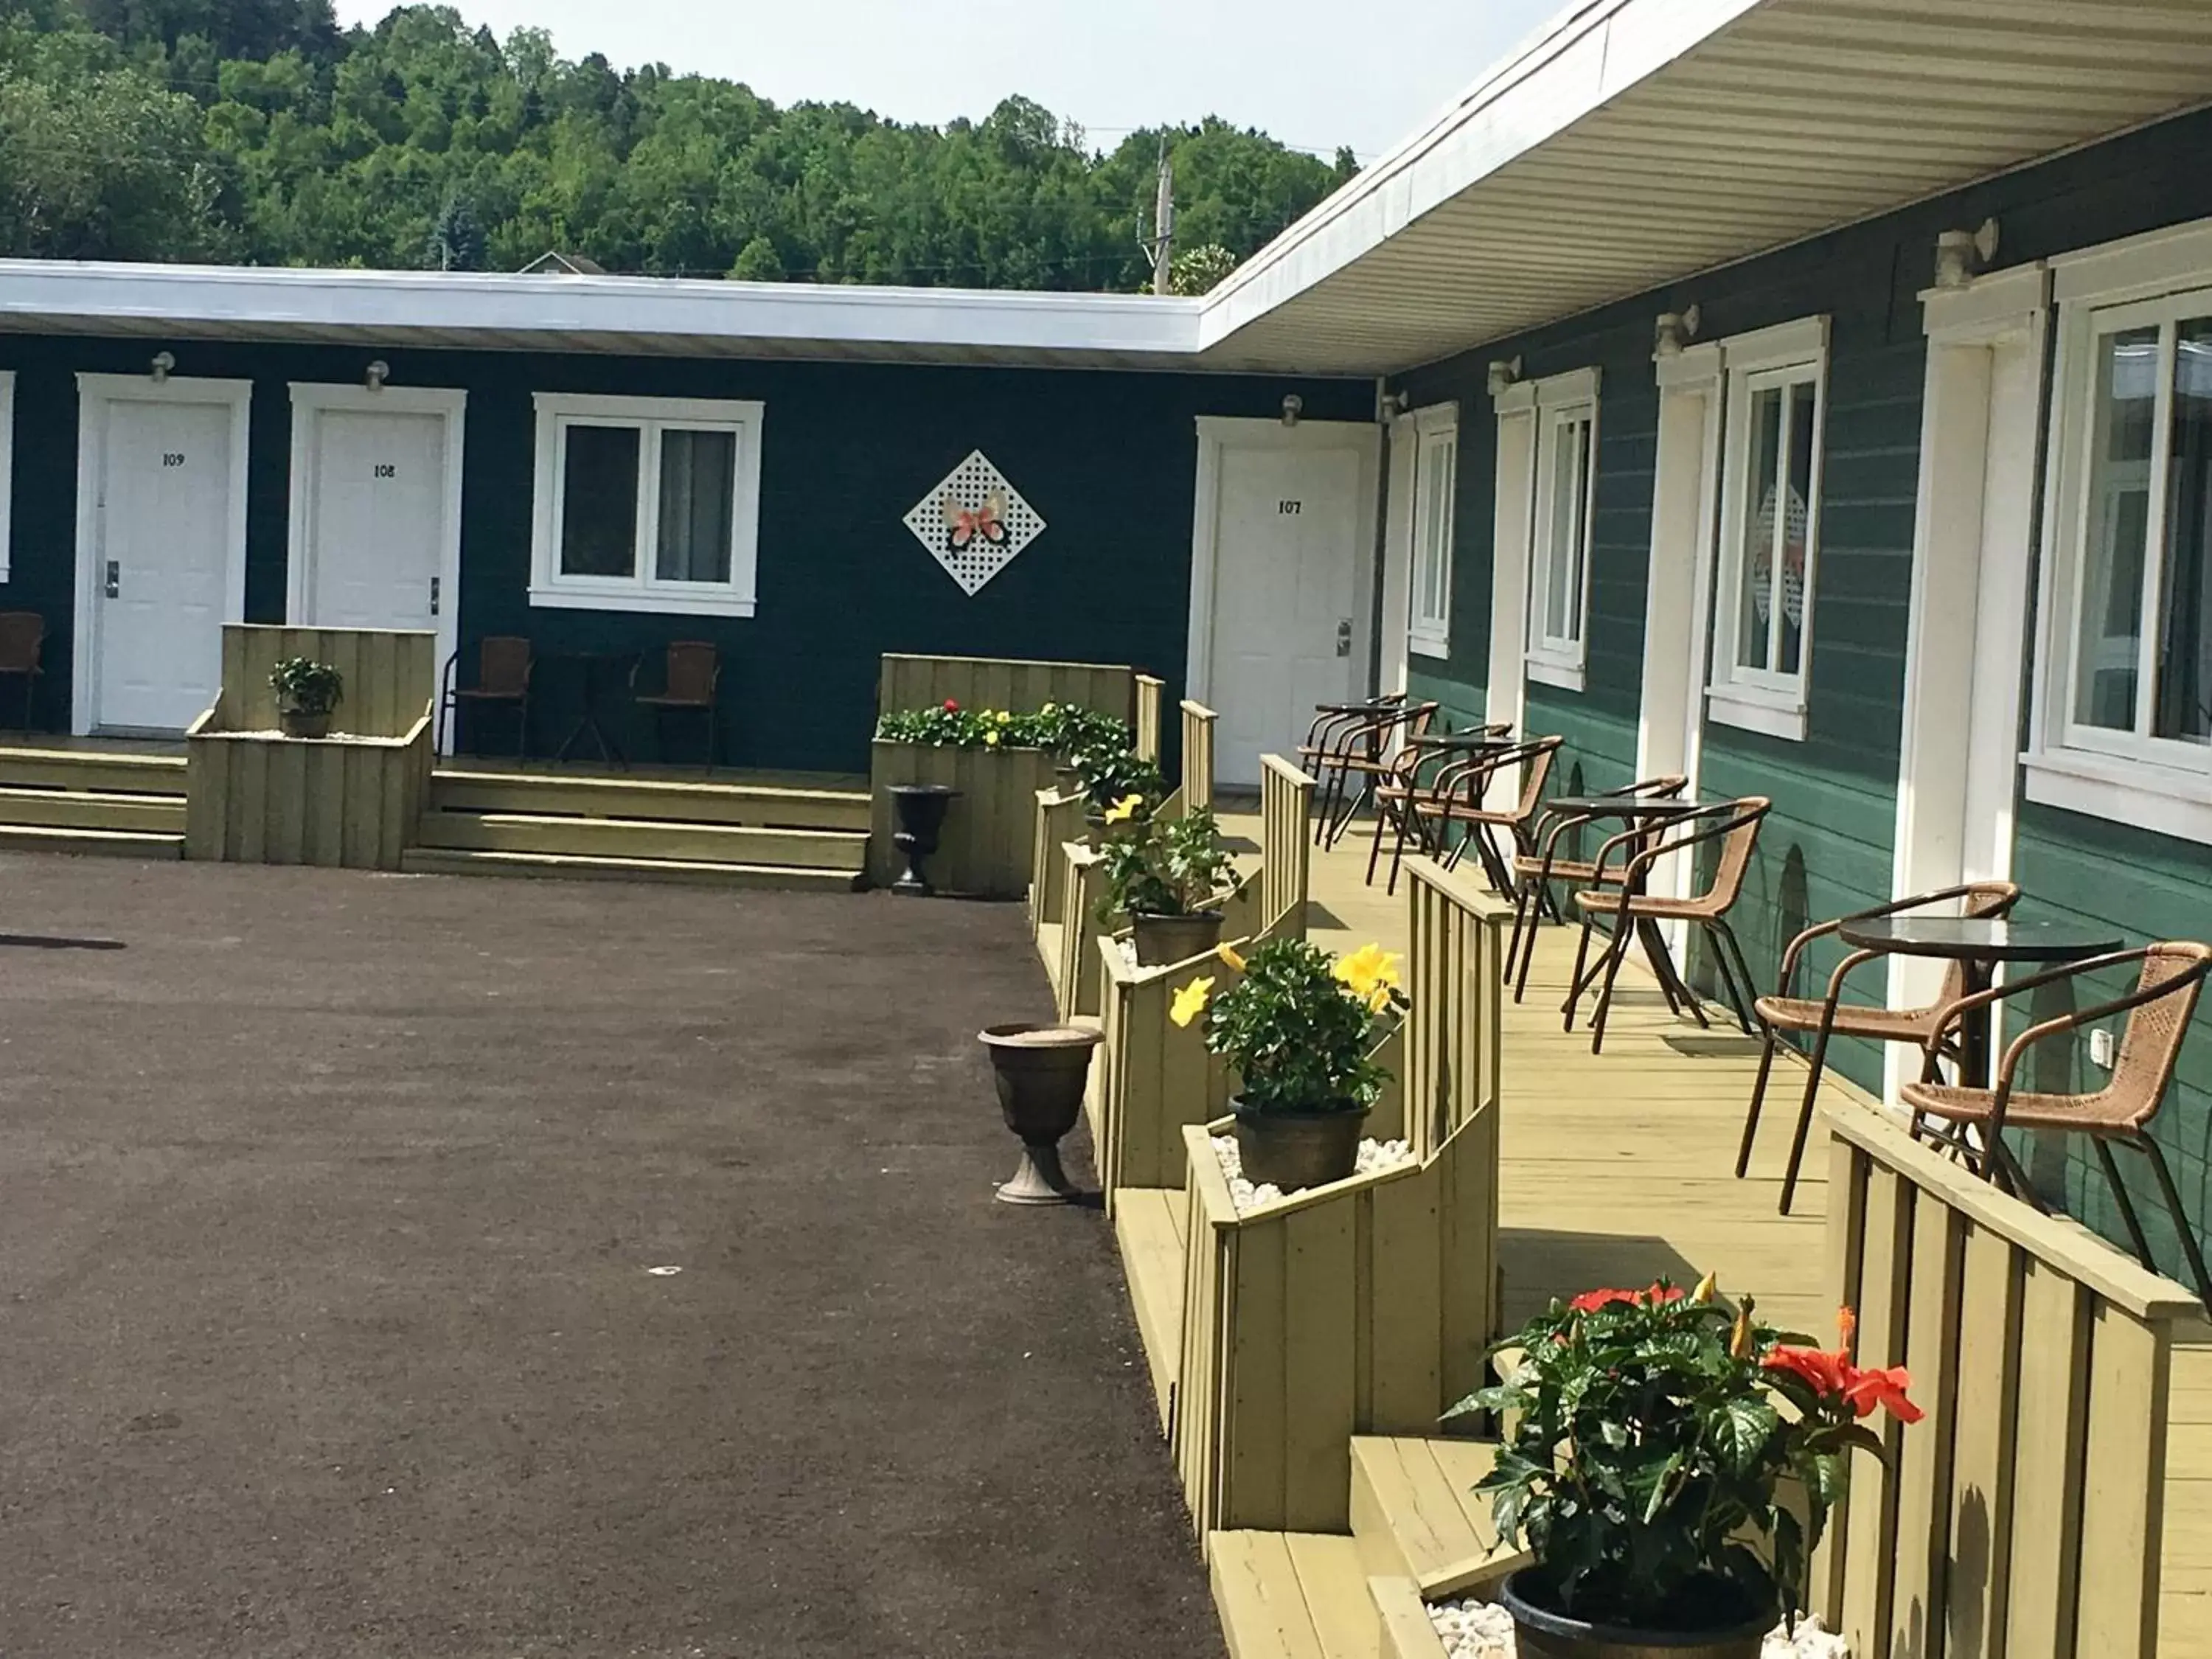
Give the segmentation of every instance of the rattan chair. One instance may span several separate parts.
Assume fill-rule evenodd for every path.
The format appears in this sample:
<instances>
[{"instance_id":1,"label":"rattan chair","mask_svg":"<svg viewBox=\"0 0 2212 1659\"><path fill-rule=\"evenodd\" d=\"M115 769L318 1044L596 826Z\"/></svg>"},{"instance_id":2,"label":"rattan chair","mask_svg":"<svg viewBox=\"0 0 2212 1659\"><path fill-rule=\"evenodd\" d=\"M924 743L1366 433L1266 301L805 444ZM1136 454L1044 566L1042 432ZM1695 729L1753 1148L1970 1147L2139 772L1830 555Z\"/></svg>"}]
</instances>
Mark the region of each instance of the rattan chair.
<instances>
[{"instance_id":1,"label":"rattan chair","mask_svg":"<svg viewBox=\"0 0 2212 1659\"><path fill-rule=\"evenodd\" d=\"M1917 1131L1931 1117L1949 1127L1935 1132L1948 1146L1966 1154L1985 1178L2002 1181L2031 1203L2035 1194L2001 1139L2006 1127L2085 1135L2093 1144L2136 1254L2145 1266L2157 1271L2148 1240L2111 1152L2112 1143L2127 1145L2147 1157L2178 1232L2198 1293L2212 1306L2212 1279L2164 1155L2148 1131L2171 1083L2181 1045L2212 961L2212 945L2169 941L2050 969L1959 1000L1942 1009L1929 1045L1930 1056L1954 1027L1999 1000L2087 975L2139 963L2136 987L2128 994L2033 1024L2007 1045L1999 1060L1994 1088L1923 1081L1905 1084L1900 1092ZM2014 1087L2021 1060L2034 1045L2125 1012L2128 1016L2105 1087L2091 1094L2029 1092Z\"/></svg>"},{"instance_id":2,"label":"rattan chair","mask_svg":"<svg viewBox=\"0 0 2212 1659\"><path fill-rule=\"evenodd\" d=\"M1364 884L1371 887L1386 830L1395 830L1388 891L1393 893L1407 838L1411 836L1424 852L1437 855L1443 848L1429 836L1424 811L1440 817L1436 810L1455 797L1461 779L1486 758L1484 751L1460 752L1415 738L1401 747L1388 775L1375 789L1376 808ZM1510 726L1478 726L1471 734L1503 740L1510 735ZM1433 766L1434 769L1424 782L1421 773Z\"/></svg>"},{"instance_id":3,"label":"rattan chair","mask_svg":"<svg viewBox=\"0 0 2212 1659\"><path fill-rule=\"evenodd\" d=\"M1333 847L1381 782L1391 775L1401 746L1426 734L1440 708L1435 701L1383 706L1342 734L1335 749L1323 761L1322 772L1316 775L1320 822L1316 844ZM1358 793L1346 800L1349 781L1359 778Z\"/></svg>"},{"instance_id":4,"label":"rattan chair","mask_svg":"<svg viewBox=\"0 0 2212 1659\"><path fill-rule=\"evenodd\" d=\"M27 733L33 727L35 687L42 672L41 660L46 621L40 613L24 611L0 611L0 676L17 675L24 681L21 729Z\"/></svg>"},{"instance_id":5,"label":"rattan chair","mask_svg":"<svg viewBox=\"0 0 2212 1659\"><path fill-rule=\"evenodd\" d=\"M650 709L655 716L656 749L665 757L661 728L671 714L702 714L707 721L706 766L711 770L719 758L718 693L720 668L718 648L709 642L675 641L666 647L661 691L644 694L637 690L643 659L633 666L630 679L633 700L638 706Z\"/></svg>"},{"instance_id":6,"label":"rattan chair","mask_svg":"<svg viewBox=\"0 0 2212 1659\"><path fill-rule=\"evenodd\" d=\"M1807 928L1791 941L1784 956L1777 994L1758 998L1753 1011L1763 1033L1762 1054L1742 1134L1735 1174L1741 1179L1747 1171L1774 1059L1783 1033L1811 1034L1815 1037L1779 1201L1781 1214L1790 1211L1832 1035L1925 1047L1935 1036L1944 1009L1966 994L1965 963L1952 962L1937 1000L1924 1006L1903 1010L1844 1004L1838 1000L1845 979L1855 969L1885 952L1864 949L1847 955L1832 973L1824 998L1799 998L1787 994L1799 963L1809 945L1850 922L1954 904L1967 918L1996 919L2008 915L2021 897L2020 889L2010 882L1990 881L1961 884L1899 900ZM1954 1039L1942 1047L1941 1056L1956 1062L1960 1054Z\"/></svg>"},{"instance_id":7,"label":"rattan chair","mask_svg":"<svg viewBox=\"0 0 2212 1659\"><path fill-rule=\"evenodd\" d=\"M1602 981L1592 1018L1592 1053L1600 1053L1614 984L1632 934L1642 937L1651 967L1671 1009L1690 1012L1702 1026L1709 1023L1698 1000L1676 969L1656 924L1671 920L1698 927L1712 943L1720 979L1746 1035L1753 1032L1751 977L1728 917L1741 892L1761 824L1772 807L1766 798L1752 797L1689 811L1656 830L1636 829L1613 837L1601 848L1595 862L1601 869L1611 869L1618 854L1623 872L1620 885L1577 893L1583 927L1570 991L1563 1008L1564 1029L1572 1030L1580 995L1592 982ZM1712 878L1703 890L1685 897L1652 896L1641 890L1651 868L1662 858L1717 842L1720 852ZM1596 963L1587 963L1597 922L1608 917L1612 925L1604 955Z\"/></svg>"},{"instance_id":8,"label":"rattan chair","mask_svg":"<svg viewBox=\"0 0 2212 1659\"><path fill-rule=\"evenodd\" d=\"M1478 755L1455 769L1443 798L1414 801L1415 817L1432 826L1433 845L1440 851L1453 825L1460 830L1460 839L1445 860L1448 867L1456 867L1472 844L1492 888L1502 899L1512 896L1510 866L1493 835L1501 830L1510 837L1516 854L1533 849L1532 836L1552 767L1565 739L1559 736L1547 736ZM1492 782L1517 768L1521 774L1519 793L1510 807L1492 808L1483 804Z\"/></svg>"},{"instance_id":9,"label":"rattan chair","mask_svg":"<svg viewBox=\"0 0 2212 1659\"><path fill-rule=\"evenodd\" d=\"M1358 705L1317 708L1306 739L1297 747L1297 757L1301 769L1318 780L1351 736L1383 712L1404 704L1404 693L1387 693ZM1323 795L1316 787L1311 809L1316 816L1316 840L1319 841Z\"/></svg>"},{"instance_id":10,"label":"rattan chair","mask_svg":"<svg viewBox=\"0 0 2212 1659\"><path fill-rule=\"evenodd\" d=\"M1548 909L1555 921L1563 919L1552 890L1554 881L1589 889L1613 878L1601 874L1595 861L1561 855L1560 844L1568 837L1600 821L1601 813L1564 813L1548 805L1541 811L1531 832L1533 849L1518 853L1513 861L1515 916L1503 972L1513 983L1515 1001L1523 999L1542 912ZM1665 775L1601 793L1605 799L1672 800L1679 798L1688 784L1686 776Z\"/></svg>"},{"instance_id":11,"label":"rattan chair","mask_svg":"<svg viewBox=\"0 0 2212 1659\"><path fill-rule=\"evenodd\" d=\"M448 753L447 740L458 740L460 708L508 707L515 710L515 755L519 759L527 752L528 711L534 662L530 640L517 636L487 636L479 642L476 685L464 688L456 684L459 652L448 658L441 681L440 749Z\"/></svg>"}]
</instances>

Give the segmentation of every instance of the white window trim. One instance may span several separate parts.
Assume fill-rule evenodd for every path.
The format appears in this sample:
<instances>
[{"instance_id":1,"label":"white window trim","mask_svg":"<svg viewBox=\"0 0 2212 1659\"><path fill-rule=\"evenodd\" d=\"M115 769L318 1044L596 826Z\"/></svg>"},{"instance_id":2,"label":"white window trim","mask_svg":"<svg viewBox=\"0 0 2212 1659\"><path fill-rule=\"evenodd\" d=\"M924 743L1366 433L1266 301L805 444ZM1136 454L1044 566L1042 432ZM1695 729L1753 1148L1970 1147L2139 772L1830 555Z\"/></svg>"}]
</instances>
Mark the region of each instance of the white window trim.
<instances>
[{"instance_id":1,"label":"white window trim","mask_svg":"<svg viewBox=\"0 0 2212 1659\"><path fill-rule=\"evenodd\" d=\"M535 489L530 604L537 607L749 617L756 614L761 459L765 405L757 401L645 398L543 392L536 394ZM651 574L656 544L648 532L658 505L657 441L641 445L637 547L639 574L630 578L582 577L558 574L564 424L571 421L653 427L659 423L736 432L738 437L730 580L727 584L660 582Z\"/></svg>"},{"instance_id":2,"label":"white window trim","mask_svg":"<svg viewBox=\"0 0 2212 1659\"><path fill-rule=\"evenodd\" d=\"M11 580L11 517L13 483L13 451L15 424L15 371L0 369L0 584Z\"/></svg>"},{"instance_id":3,"label":"white window trim","mask_svg":"<svg viewBox=\"0 0 2212 1659\"><path fill-rule=\"evenodd\" d=\"M1815 600L1824 504L1829 319L1823 314L1720 341L1725 392L1720 471L1720 520L1711 610L1712 647L1705 696L1709 717L1718 723L1791 741L1803 741L1807 732L1810 667L1815 641ZM1813 434L1799 664L1794 675L1737 665L1735 635L1746 495L1739 489L1750 445L1749 406L1754 380L1785 386L1809 380L1814 387Z\"/></svg>"},{"instance_id":4,"label":"white window trim","mask_svg":"<svg viewBox=\"0 0 2212 1659\"><path fill-rule=\"evenodd\" d=\"M1450 619L1458 483L1458 404L1453 401L1417 410L1413 416L1415 457L1413 493L1413 552L1407 648L1411 654L1443 659L1450 655ZM1442 533L1442 591L1444 608L1441 617L1424 617L1420 609L1424 586L1424 556L1429 526L1428 459L1432 449L1447 449L1451 453L1452 487L1446 498Z\"/></svg>"},{"instance_id":5,"label":"white window trim","mask_svg":"<svg viewBox=\"0 0 2212 1659\"><path fill-rule=\"evenodd\" d=\"M2082 543L2094 414L2088 393L2094 384L2094 348L2100 319L2139 307L2148 316L2183 308L2180 302L2201 295L2212 312L2212 220L2058 257L2049 261L2058 312L2057 361L2052 380L2039 599L2028 749L2021 756L2024 794L2030 801L2212 845L2212 747L2079 726L2072 723L2073 659L2077 648ZM2155 619L2145 616L2145 645L2155 638ZM2161 409L2170 397L2162 378L2159 395ZM2138 695L2150 696L2151 682L2143 681Z\"/></svg>"},{"instance_id":6,"label":"white window trim","mask_svg":"<svg viewBox=\"0 0 2212 1659\"><path fill-rule=\"evenodd\" d=\"M1526 479L1499 479L1499 487L1527 491L1530 501L1526 545L1522 550L1526 573L1523 670L1528 681L1578 693L1585 689L1599 432L1599 371L1594 367L1528 383L1500 400L1500 408L1534 409L1537 422L1536 438ZM1580 590L1575 597L1577 635L1571 641L1549 638L1542 633L1540 610L1548 590L1555 493L1549 473L1558 459L1557 434L1568 422L1583 420L1589 423L1589 487L1582 502L1583 538Z\"/></svg>"}]
</instances>

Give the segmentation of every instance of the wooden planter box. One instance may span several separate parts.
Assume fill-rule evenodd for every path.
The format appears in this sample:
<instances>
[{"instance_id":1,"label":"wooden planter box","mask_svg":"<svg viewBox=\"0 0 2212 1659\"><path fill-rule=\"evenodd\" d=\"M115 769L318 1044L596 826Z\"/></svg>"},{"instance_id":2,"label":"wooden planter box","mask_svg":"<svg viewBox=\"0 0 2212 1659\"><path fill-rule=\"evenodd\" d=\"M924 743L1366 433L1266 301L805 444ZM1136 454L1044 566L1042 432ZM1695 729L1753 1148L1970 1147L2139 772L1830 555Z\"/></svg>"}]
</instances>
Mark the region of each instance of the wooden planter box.
<instances>
[{"instance_id":1,"label":"wooden planter box","mask_svg":"<svg viewBox=\"0 0 2212 1659\"><path fill-rule=\"evenodd\" d=\"M1057 1011L1062 1019L1097 1015L1101 1006L1097 944L1103 933L1097 918L1097 853L1086 844L1070 842L1060 846L1063 919L1058 928L1056 957L1050 968Z\"/></svg>"},{"instance_id":2,"label":"wooden planter box","mask_svg":"<svg viewBox=\"0 0 2212 1659\"><path fill-rule=\"evenodd\" d=\"M186 856L197 860L395 869L416 836L433 769L436 639L432 634L233 625L224 629L222 685L216 702L187 732ZM346 690L330 738L299 740L281 736L268 674L277 660L297 655L331 663L343 674Z\"/></svg>"},{"instance_id":3,"label":"wooden planter box","mask_svg":"<svg viewBox=\"0 0 2212 1659\"><path fill-rule=\"evenodd\" d=\"M1038 935L1041 950L1044 927L1055 927L1065 921L1065 866L1058 853L1062 844L1082 839L1087 799L1080 792L1061 794L1055 785L1037 790L1035 799L1029 912L1033 932Z\"/></svg>"},{"instance_id":4,"label":"wooden planter box","mask_svg":"<svg viewBox=\"0 0 2212 1659\"><path fill-rule=\"evenodd\" d=\"M872 799L870 875L876 886L889 886L904 866L891 838L895 823L888 787L902 784L944 784L961 792L946 815L939 852L926 863L932 884L943 892L978 898L1018 899L1026 896L1030 883L1036 795L1054 781L1054 759L1042 750L1030 749L963 749L875 740L872 744L871 783Z\"/></svg>"}]
</instances>

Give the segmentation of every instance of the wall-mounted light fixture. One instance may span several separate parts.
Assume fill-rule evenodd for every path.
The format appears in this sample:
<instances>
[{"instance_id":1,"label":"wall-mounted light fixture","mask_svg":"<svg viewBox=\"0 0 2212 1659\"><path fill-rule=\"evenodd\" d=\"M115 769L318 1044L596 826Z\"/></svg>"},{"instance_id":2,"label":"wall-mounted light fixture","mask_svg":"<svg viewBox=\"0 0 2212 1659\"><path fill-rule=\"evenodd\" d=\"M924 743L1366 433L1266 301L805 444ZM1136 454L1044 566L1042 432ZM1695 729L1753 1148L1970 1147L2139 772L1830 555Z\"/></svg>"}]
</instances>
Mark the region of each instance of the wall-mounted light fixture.
<instances>
[{"instance_id":1,"label":"wall-mounted light fixture","mask_svg":"<svg viewBox=\"0 0 2212 1659\"><path fill-rule=\"evenodd\" d=\"M369 362L365 371L365 385L372 392L383 390L391 374L389 364L382 359Z\"/></svg>"},{"instance_id":2,"label":"wall-mounted light fixture","mask_svg":"<svg viewBox=\"0 0 2212 1659\"><path fill-rule=\"evenodd\" d=\"M1282 424L1286 428L1295 428L1299 422L1303 411L1304 404L1302 397L1295 392L1285 396L1282 400L1281 415Z\"/></svg>"},{"instance_id":3,"label":"wall-mounted light fixture","mask_svg":"<svg viewBox=\"0 0 2212 1659\"><path fill-rule=\"evenodd\" d=\"M1964 288L1994 258L1999 242L1999 222L1991 216L1973 230L1954 229L1940 233L1936 243L1935 284L1939 289Z\"/></svg>"},{"instance_id":4,"label":"wall-mounted light fixture","mask_svg":"<svg viewBox=\"0 0 2212 1659\"><path fill-rule=\"evenodd\" d=\"M1679 357L1688 341L1697 336L1701 322L1700 308L1692 305L1680 312L1662 313L1656 319L1655 325L1655 353L1659 358Z\"/></svg>"},{"instance_id":5,"label":"wall-mounted light fixture","mask_svg":"<svg viewBox=\"0 0 2212 1659\"><path fill-rule=\"evenodd\" d=\"M1522 358L1517 356L1509 360L1494 361L1489 363L1487 370L1487 391L1493 398L1501 396L1520 380L1522 366Z\"/></svg>"},{"instance_id":6,"label":"wall-mounted light fixture","mask_svg":"<svg viewBox=\"0 0 2212 1659\"><path fill-rule=\"evenodd\" d=\"M164 350L152 357L149 366L150 377L155 384L165 384L176 366L176 359L171 352Z\"/></svg>"}]
</instances>

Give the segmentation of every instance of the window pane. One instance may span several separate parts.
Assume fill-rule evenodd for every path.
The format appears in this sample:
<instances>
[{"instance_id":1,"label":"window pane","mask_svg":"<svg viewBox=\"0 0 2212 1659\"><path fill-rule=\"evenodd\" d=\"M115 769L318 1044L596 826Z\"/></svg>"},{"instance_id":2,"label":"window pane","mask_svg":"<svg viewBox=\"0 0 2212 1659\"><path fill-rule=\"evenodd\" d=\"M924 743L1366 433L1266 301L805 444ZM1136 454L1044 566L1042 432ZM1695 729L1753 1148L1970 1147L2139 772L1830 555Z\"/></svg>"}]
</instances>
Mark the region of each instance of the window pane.
<instances>
[{"instance_id":1,"label":"window pane","mask_svg":"<svg viewBox=\"0 0 2212 1659\"><path fill-rule=\"evenodd\" d=\"M1784 389L1769 386L1753 392L1742 500L1757 507L1744 515L1744 539L1740 566L1735 654L1737 665L1765 670L1770 666L1769 631L1775 585L1774 562L1778 512L1787 511L1778 497L1778 456L1782 438Z\"/></svg>"},{"instance_id":2,"label":"window pane","mask_svg":"<svg viewBox=\"0 0 2212 1659\"><path fill-rule=\"evenodd\" d=\"M2100 342L2092 471L2089 479L2074 716L2079 724L2127 731L2135 727L2156 383L2159 369L2159 331L2154 327L2118 332Z\"/></svg>"},{"instance_id":3,"label":"window pane","mask_svg":"<svg viewBox=\"0 0 2212 1659\"><path fill-rule=\"evenodd\" d=\"M566 428L566 468L563 483L560 571L564 575L632 577L636 572L635 544L641 434L637 428L571 424Z\"/></svg>"},{"instance_id":4,"label":"window pane","mask_svg":"<svg viewBox=\"0 0 2212 1659\"><path fill-rule=\"evenodd\" d=\"M1421 457L1424 474L1420 503L1422 520L1417 545L1417 557L1420 563L1417 589L1417 617L1423 623L1443 626L1448 619L1449 558L1455 450L1450 441L1437 441L1424 447Z\"/></svg>"},{"instance_id":5,"label":"window pane","mask_svg":"<svg viewBox=\"0 0 2212 1659\"><path fill-rule=\"evenodd\" d=\"M661 580L727 583L731 577L737 434L726 432L665 429L661 440L660 490L656 575Z\"/></svg>"},{"instance_id":6,"label":"window pane","mask_svg":"<svg viewBox=\"0 0 2212 1659\"><path fill-rule=\"evenodd\" d=\"M2212 584L2208 584L2208 567L2212 567L2212 318L2185 320L2179 329L2172 405L2168 507L2161 587L2159 682L2153 735L2212 744Z\"/></svg>"},{"instance_id":7,"label":"window pane","mask_svg":"<svg viewBox=\"0 0 2212 1659\"><path fill-rule=\"evenodd\" d=\"M1589 467L1589 422L1577 419L1556 427L1557 442L1553 453L1543 633L1546 640L1573 643L1580 638L1580 599L1583 589Z\"/></svg>"},{"instance_id":8,"label":"window pane","mask_svg":"<svg viewBox=\"0 0 2212 1659\"><path fill-rule=\"evenodd\" d=\"M1811 540L1815 386L1806 380L1789 386L1788 445L1789 448L1788 491L1779 598L1783 614L1778 672L1796 675L1802 667Z\"/></svg>"}]
</instances>

